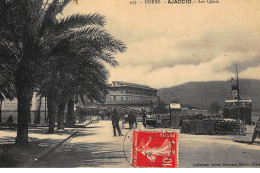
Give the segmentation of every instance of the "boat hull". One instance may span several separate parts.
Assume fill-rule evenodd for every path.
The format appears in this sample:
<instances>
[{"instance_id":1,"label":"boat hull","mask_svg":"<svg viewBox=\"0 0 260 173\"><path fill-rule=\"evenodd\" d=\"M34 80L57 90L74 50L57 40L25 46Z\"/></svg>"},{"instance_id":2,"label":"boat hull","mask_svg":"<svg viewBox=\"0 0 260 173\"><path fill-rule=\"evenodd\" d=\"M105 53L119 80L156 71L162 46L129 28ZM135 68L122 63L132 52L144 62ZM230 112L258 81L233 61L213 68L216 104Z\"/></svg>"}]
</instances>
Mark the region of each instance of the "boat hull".
<instances>
[{"instance_id":1,"label":"boat hull","mask_svg":"<svg viewBox=\"0 0 260 173\"><path fill-rule=\"evenodd\" d=\"M223 111L223 117L226 118L237 119L239 115L239 119L241 120L245 120L246 125L247 124L251 124L252 122L251 116L252 112L252 109L249 107L238 107L240 108L233 106L235 107L225 107Z\"/></svg>"}]
</instances>

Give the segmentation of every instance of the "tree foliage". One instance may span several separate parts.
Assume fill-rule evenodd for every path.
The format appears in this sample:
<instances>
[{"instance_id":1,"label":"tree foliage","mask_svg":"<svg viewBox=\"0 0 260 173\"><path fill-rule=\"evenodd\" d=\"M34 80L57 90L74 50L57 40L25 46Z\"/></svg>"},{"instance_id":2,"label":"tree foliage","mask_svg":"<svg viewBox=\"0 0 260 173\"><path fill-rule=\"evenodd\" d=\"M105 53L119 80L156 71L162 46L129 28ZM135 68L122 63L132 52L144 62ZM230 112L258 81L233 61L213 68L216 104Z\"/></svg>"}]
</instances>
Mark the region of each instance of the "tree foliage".
<instances>
[{"instance_id":1,"label":"tree foliage","mask_svg":"<svg viewBox=\"0 0 260 173\"><path fill-rule=\"evenodd\" d=\"M208 111L209 113L214 114L219 114L219 112L221 108L221 107L217 101L214 101L214 102L210 104Z\"/></svg>"},{"instance_id":2,"label":"tree foliage","mask_svg":"<svg viewBox=\"0 0 260 173\"><path fill-rule=\"evenodd\" d=\"M126 48L123 42L114 38L103 29L105 22L104 16L97 14L87 14L89 15L78 14L57 18L58 14L62 14L63 10L72 0L3 0L0 4L0 11L1 15L0 24L0 71L8 72L12 76L18 102L18 127L16 143L23 144L28 144L28 122L30 114L30 104L32 97L34 91L38 91L43 96L47 96L48 100L48 109L50 122L50 126L54 127L53 123L54 117L61 101L63 103L75 94L82 94L87 95L90 99L101 101L102 95L105 89L105 85L108 75L104 65L104 62L114 66L118 64L113 55L119 52L124 52Z\"/></svg>"},{"instance_id":3,"label":"tree foliage","mask_svg":"<svg viewBox=\"0 0 260 173\"><path fill-rule=\"evenodd\" d=\"M110 35L102 28L105 23L104 17L98 14L88 15L80 15L76 14L59 20L55 18L45 19L43 23L48 23L48 25L53 26L44 37L48 44L51 41L51 45L44 43L48 53L46 58L50 58L45 62L52 62L44 66L42 71L45 71L43 78L44 80L40 82L39 89L40 87L39 93L48 97L48 100L55 99L53 102L57 102L59 103L52 108L56 111L51 115L54 116L58 110L59 123L58 128L62 128L65 105L69 99L73 98L75 94L83 96L86 95L90 100L102 102L104 101L104 94L107 82L108 74L103 62L107 63L113 66L119 65L113 56L113 54L120 52L124 52L126 48L124 44ZM58 8L64 8L64 6ZM55 10L51 8L54 12Z\"/></svg>"}]
</instances>

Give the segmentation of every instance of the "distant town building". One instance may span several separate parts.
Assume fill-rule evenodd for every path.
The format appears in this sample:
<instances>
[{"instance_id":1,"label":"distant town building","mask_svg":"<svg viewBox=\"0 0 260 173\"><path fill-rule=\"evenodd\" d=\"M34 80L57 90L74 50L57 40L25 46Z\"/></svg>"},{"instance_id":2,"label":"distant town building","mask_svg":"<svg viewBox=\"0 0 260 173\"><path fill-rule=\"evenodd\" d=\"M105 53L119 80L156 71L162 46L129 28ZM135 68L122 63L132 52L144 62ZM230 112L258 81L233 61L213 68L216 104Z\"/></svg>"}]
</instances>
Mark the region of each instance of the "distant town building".
<instances>
[{"instance_id":1,"label":"distant town building","mask_svg":"<svg viewBox=\"0 0 260 173\"><path fill-rule=\"evenodd\" d=\"M122 101L141 100L146 100L155 101L157 98L157 89L152 88L146 85L137 84L133 83L124 82L120 81L113 81L112 84L109 85L107 89L108 92L106 96L106 101Z\"/></svg>"},{"instance_id":2,"label":"distant town building","mask_svg":"<svg viewBox=\"0 0 260 173\"><path fill-rule=\"evenodd\" d=\"M105 103L100 106L103 107L126 107L131 108L137 110L141 110L139 109L144 108L148 111L149 111L151 106L152 106L156 103L158 98L157 93L157 89L149 87L150 86L120 81L113 81L112 84L108 85L107 90L106 99Z\"/></svg>"},{"instance_id":3,"label":"distant town building","mask_svg":"<svg viewBox=\"0 0 260 173\"><path fill-rule=\"evenodd\" d=\"M84 108L93 108L91 109L102 108L104 109L109 108L119 108L117 107L134 109L140 111L143 107L147 112L154 108L155 105L157 105L157 89L149 87L150 86L138 84L119 81L114 81L109 85L107 87L106 99L104 103L92 102L86 98ZM44 97L40 99L40 96L37 96L37 93L35 92L32 99L31 106L31 120L33 123L36 112L40 112L41 118L45 120L48 112L47 107L47 101ZM2 105L2 118L5 123L5 119L10 115L13 115L17 120L17 101L15 98L13 101L5 100ZM40 121L43 122L43 120Z\"/></svg>"}]
</instances>

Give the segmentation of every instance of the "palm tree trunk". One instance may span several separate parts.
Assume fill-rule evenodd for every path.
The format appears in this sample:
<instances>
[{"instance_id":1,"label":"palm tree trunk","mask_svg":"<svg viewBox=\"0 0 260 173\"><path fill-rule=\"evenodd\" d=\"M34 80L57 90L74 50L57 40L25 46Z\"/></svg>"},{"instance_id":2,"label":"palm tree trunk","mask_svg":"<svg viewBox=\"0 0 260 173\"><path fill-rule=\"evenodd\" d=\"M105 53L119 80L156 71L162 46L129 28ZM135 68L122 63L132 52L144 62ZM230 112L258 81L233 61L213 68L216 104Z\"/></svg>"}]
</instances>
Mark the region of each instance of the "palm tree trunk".
<instances>
[{"instance_id":1,"label":"palm tree trunk","mask_svg":"<svg viewBox=\"0 0 260 173\"><path fill-rule=\"evenodd\" d=\"M16 144L23 145L27 145L29 144L28 137L28 124L30 116L30 113L31 103L33 95L33 91L23 80L17 82L17 91L18 109L18 127L17 131Z\"/></svg>"},{"instance_id":2,"label":"palm tree trunk","mask_svg":"<svg viewBox=\"0 0 260 173\"><path fill-rule=\"evenodd\" d=\"M75 126L75 122L74 109L74 102L73 98L71 99L69 99L68 102L68 111L67 115L66 124L68 127L73 127Z\"/></svg>"},{"instance_id":3,"label":"palm tree trunk","mask_svg":"<svg viewBox=\"0 0 260 173\"><path fill-rule=\"evenodd\" d=\"M33 95L33 84L34 84L32 62L30 61L34 59L35 53L31 50L34 50L34 46L32 43L30 31L29 20L25 20L29 18L29 14L27 6L28 1L22 1L18 10L18 15L21 14L25 22L22 25L22 51L21 59L17 68L15 71L15 82L16 92L18 104L17 108L18 114L18 127L17 131L16 142L15 143L19 146L23 145L28 146L29 143L28 138L28 123L30 118L31 104L32 99Z\"/></svg>"},{"instance_id":4,"label":"palm tree trunk","mask_svg":"<svg viewBox=\"0 0 260 173\"><path fill-rule=\"evenodd\" d=\"M48 133L54 133L55 123L55 115L57 115L58 107L57 100L56 100L54 95L50 94L47 98L47 104L48 114L49 124L49 128Z\"/></svg>"},{"instance_id":5,"label":"palm tree trunk","mask_svg":"<svg viewBox=\"0 0 260 173\"><path fill-rule=\"evenodd\" d=\"M64 128L64 120L65 108L67 103L68 102L63 99L62 98L59 104L58 117L58 125L57 129L59 130L63 130Z\"/></svg>"},{"instance_id":6,"label":"palm tree trunk","mask_svg":"<svg viewBox=\"0 0 260 173\"><path fill-rule=\"evenodd\" d=\"M0 103L0 123L2 123L2 102L3 100L1 98Z\"/></svg>"},{"instance_id":7,"label":"palm tree trunk","mask_svg":"<svg viewBox=\"0 0 260 173\"><path fill-rule=\"evenodd\" d=\"M40 98L39 103L39 105L37 105L37 109L35 113L35 117L34 124L40 124L40 118L41 110L42 98Z\"/></svg>"}]
</instances>

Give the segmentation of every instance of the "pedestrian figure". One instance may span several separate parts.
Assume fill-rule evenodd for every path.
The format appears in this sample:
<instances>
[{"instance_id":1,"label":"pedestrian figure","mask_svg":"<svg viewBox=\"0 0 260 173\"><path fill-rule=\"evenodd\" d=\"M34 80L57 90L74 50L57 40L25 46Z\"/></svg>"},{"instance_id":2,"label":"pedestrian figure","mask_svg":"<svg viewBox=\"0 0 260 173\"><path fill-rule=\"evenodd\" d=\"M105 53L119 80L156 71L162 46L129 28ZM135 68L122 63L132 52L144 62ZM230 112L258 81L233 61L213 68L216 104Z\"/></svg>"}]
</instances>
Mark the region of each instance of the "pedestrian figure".
<instances>
[{"instance_id":1,"label":"pedestrian figure","mask_svg":"<svg viewBox=\"0 0 260 173\"><path fill-rule=\"evenodd\" d=\"M113 128L114 136L116 136L116 128L118 132L119 137L120 136L123 136L120 129L119 124L119 118L120 120L118 113L117 115L117 111L115 109L112 113L111 119L112 121Z\"/></svg>"},{"instance_id":2,"label":"pedestrian figure","mask_svg":"<svg viewBox=\"0 0 260 173\"><path fill-rule=\"evenodd\" d=\"M109 107L106 113L107 119L109 120L111 116L112 112L111 114L111 111Z\"/></svg>"},{"instance_id":3,"label":"pedestrian figure","mask_svg":"<svg viewBox=\"0 0 260 173\"><path fill-rule=\"evenodd\" d=\"M104 118L105 116L103 111L101 114L101 120L102 120L106 119Z\"/></svg>"},{"instance_id":4,"label":"pedestrian figure","mask_svg":"<svg viewBox=\"0 0 260 173\"><path fill-rule=\"evenodd\" d=\"M130 130L133 129L133 124L135 123L137 127L137 123L136 118L133 112L131 110L130 113L128 116L128 118Z\"/></svg>"},{"instance_id":5,"label":"pedestrian figure","mask_svg":"<svg viewBox=\"0 0 260 173\"><path fill-rule=\"evenodd\" d=\"M10 115L7 120L7 123L13 123L13 117L14 116Z\"/></svg>"},{"instance_id":6,"label":"pedestrian figure","mask_svg":"<svg viewBox=\"0 0 260 173\"><path fill-rule=\"evenodd\" d=\"M143 108L142 110L142 119L144 127L146 128L146 118L147 120L146 112Z\"/></svg>"},{"instance_id":7,"label":"pedestrian figure","mask_svg":"<svg viewBox=\"0 0 260 173\"><path fill-rule=\"evenodd\" d=\"M255 128L253 134L252 139L250 143L251 144L253 144L258 134L259 137L260 135L260 116L259 114L259 119L257 120Z\"/></svg>"}]
</instances>

